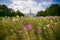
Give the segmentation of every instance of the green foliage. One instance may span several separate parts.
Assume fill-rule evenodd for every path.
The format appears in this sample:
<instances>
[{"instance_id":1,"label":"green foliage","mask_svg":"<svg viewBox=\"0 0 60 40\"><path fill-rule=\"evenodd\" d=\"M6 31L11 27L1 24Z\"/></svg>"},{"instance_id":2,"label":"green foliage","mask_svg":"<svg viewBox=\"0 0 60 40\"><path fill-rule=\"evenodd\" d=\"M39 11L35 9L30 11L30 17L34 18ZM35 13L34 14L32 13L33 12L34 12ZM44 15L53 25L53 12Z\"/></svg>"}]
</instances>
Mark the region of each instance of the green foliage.
<instances>
[{"instance_id":1,"label":"green foliage","mask_svg":"<svg viewBox=\"0 0 60 40\"><path fill-rule=\"evenodd\" d=\"M19 11L18 10L15 14L15 11L11 8L9 8L5 5L0 5L0 16L10 16L10 17L18 15L20 16L24 16L24 14Z\"/></svg>"},{"instance_id":2,"label":"green foliage","mask_svg":"<svg viewBox=\"0 0 60 40\"><path fill-rule=\"evenodd\" d=\"M53 5L49 5L51 6L45 9L47 10L43 11L38 12L36 16L60 16L60 5L56 4L51 4Z\"/></svg>"},{"instance_id":3,"label":"green foliage","mask_svg":"<svg viewBox=\"0 0 60 40\"><path fill-rule=\"evenodd\" d=\"M24 14L22 14L18 9L16 12L16 15L20 16L24 16Z\"/></svg>"},{"instance_id":4,"label":"green foliage","mask_svg":"<svg viewBox=\"0 0 60 40\"><path fill-rule=\"evenodd\" d=\"M45 15L44 11L39 11L41 12L38 12L36 16L45 16Z\"/></svg>"},{"instance_id":5,"label":"green foliage","mask_svg":"<svg viewBox=\"0 0 60 40\"><path fill-rule=\"evenodd\" d=\"M57 4L53 4L48 8L46 10L46 15L53 16L60 16L60 6Z\"/></svg>"}]
</instances>

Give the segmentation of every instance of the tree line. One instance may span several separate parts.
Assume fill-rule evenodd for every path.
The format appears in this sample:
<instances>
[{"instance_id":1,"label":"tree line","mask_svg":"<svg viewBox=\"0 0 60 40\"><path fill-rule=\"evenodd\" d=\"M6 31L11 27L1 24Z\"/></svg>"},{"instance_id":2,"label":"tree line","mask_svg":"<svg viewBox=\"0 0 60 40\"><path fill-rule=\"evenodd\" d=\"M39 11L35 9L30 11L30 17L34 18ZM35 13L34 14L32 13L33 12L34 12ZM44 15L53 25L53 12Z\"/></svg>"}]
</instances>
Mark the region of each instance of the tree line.
<instances>
[{"instance_id":1,"label":"tree line","mask_svg":"<svg viewBox=\"0 0 60 40\"><path fill-rule=\"evenodd\" d=\"M45 9L47 10L43 11L39 11L36 16L60 16L60 5L56 4L51 4L53 5L49 5L51 6Z\"/></svg>"},{"instance_id":2,"label":"tree line","mask_svg":"<svg viewBox=\"0 0 60 40\"><path fill-rule=\"evenodd\" d=\"M53 5L49 5L51 6L45 9L47 10L43 11L42 10L37 13L36 16L60 16L60 5L56 4L51 4ZM2 4L4 5L0 5L0 16L8 16L12 17L17 15L21 17L22 16L24 16L24 14L18 10L16 11L15 12L12 8L8 8L6 5Z\"/></svg>"},{"instance_id":3,"label":"tree line","mask_svg":"<svg viewBox=\"0 0 60 40\"><path fill-rule=\"evenodd\" d=\"M3 4L4 5L0 5L0 16L8 16L12 17L17 15L19 16L23 16L25 15L18 10L15 12L12 8L8 8L7 6Z\"/></svg>"}]
</instances>

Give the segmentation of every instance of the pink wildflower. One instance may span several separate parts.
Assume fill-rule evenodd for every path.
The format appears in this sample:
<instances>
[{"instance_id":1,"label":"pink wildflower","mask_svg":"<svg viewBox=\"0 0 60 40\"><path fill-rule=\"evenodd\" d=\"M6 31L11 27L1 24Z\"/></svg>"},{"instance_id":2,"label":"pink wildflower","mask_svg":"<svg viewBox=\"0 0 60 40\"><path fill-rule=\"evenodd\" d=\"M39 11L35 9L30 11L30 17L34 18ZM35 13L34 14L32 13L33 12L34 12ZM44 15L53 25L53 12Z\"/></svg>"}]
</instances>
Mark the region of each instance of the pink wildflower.
<instances>
[{"instance_id":1,"label":"pink wildflower","mask_svg":"<svg viewBox=\"0 0 60 40\"><path fill-rule=\"evenodd\" d=\"M26 30L30 30L31 28L31 24L27 24L29 25L25 25L24 28Z\"/></svg>"},{"instance_id":2,"label":"pink wildflower","mask_svg":"<svg viewBox=\"0 0 60 40\"><path fill-rule=\"evenodd\" d=\"M18 33L21 33L22 31L23 30L18 30Z\"/></svg>"},{"instance_id":3,"label":"pink wildflower","mask_svg":"<svg viewBox=\"0 0 60 40\"><path fill-rule=\"evenodd\" d=\"M52 25L48 26L52 29L55 27Z\"/></svg>"},{"instance_id":4,"label":"pink wildflower","mask_svg":"<svg viewBox=\"0 0 60 40\"><path fill-rule=\"evenodd\" d=\"M37 29L39 30L36 32L41 33L44 31L42 29Z\"/></svg>"}]
</instances>

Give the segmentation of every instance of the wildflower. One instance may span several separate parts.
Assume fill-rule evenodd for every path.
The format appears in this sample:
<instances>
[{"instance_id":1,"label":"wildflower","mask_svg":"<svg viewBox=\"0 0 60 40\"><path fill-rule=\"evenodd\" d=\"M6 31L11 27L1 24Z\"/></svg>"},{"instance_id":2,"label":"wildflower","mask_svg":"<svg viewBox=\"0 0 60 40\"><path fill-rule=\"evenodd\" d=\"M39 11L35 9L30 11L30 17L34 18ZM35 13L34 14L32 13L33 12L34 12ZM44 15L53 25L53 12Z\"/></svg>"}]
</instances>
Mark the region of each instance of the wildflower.
<instances>
[{"instance_id":1,"label":"wildflower","mask_svg":"<svg viewBox=\"0 0 60 40\"><path fill-rule=\"evenodd\" d=\"M49 28L53 29L55 27L52 25L50 25Z\"/></svg>"},{"instance_id":2,"label":"wildflower","mask_svg":"<svg viewBox=\"0 0 60 40\"><path fill-rule=\"evenodd\" d=\"M48 27L51 25L49 24L47 25L45 26Z\"/></svg>"},{"instance_id":3,"label":"wildflower","mask_svg":"<svg viewBox=\"0 0 60 40\"><path fill-rule=\"evenodd\" d=\"M55 23L55 25L57 24L59 23Z\"/></svg>"},{"instance_id":4,"label":"wildflower","mask_svg":"<svg viewBox=\"0 0 60 40\"><path fill-rule=\"evenodd\" d=\"M7 23L7 21L4 22Z\"/></svg>"},{"instance_id":5,"label":"wildflower","mask_svg":"<svg viewBox=\"0 0 60 40\"><path fill-rule=\"evenodd\" d=\"M41 33L44 31L42 29L37 29L39 30L36 32Z\"/></svg>"},{"instance_id":6,"label":"wildflower","mask_svg":"<svg viewBox=\"0 0 60 40\"><path fill-rule=\"evenodd\" d=\"M14 16L12 19L12 22L15 22L16 20Z\"/></svg>"},{"instance_id":7,"label":"wildflower","mask_svg":"<svg viewBox=\"0 0 60 40\"><path fill-rule=\"evenodd\" d=\"M20 23L22 23L26 20L20 20Z\"/></svg>"},{"instance_id":8,"label":"wildflower","mask_svg":"<svg viewBox=\"0 0 60 40\"><path fill-rule=\"evenodd\" d=\"M21 33L22 31L23 30L18 30L18 33Z\"/></svg>"},{"instance_id":9,"label":"wildflower","mask_svg":"<svg viewBox=\"0 0 60 40\"><path fill-rule=\"evenodd\" d=\"M25 25L24 28L26 30L30 30L31 28L31 24L27 24L29 25Z\"/></svg>"},{"instance_id":10,"label":"wildflower","mask_svg":"<svg viewBox=\"0 0 60 40\"><path fill-rule=\"evenodd\" d=\"M43 28L46 29L46 27Z\"/></svg>"},{"instance_id":11,"label":"wildflower","mask_svg":"<svg viewBox=\"0 0 60 40\"><path fill-rule=\"evenodd\" d=\"M49 21L52 23L53 23L53 20Z\"/></svg>"},{"instance_id":12,"label":"wildflower","mask_svg":"<svg viewBox=\"0 0 60 40\"><path fill-rule=\"evenodd\" d=\"M16 17L19 18L18 14Z\"/></svg>"}]
</instances>

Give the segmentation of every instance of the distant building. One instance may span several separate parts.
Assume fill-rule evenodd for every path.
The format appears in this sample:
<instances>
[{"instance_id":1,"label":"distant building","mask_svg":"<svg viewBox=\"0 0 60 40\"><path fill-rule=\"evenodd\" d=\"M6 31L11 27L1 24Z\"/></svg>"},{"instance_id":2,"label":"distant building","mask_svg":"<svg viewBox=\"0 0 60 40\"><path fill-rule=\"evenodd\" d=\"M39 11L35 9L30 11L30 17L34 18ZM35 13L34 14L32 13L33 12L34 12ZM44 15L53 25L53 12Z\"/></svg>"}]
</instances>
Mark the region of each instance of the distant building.
<instances>
[{"instance_id":1,"label":"distant building","mask_svg":"<svg viewBox=\"0 0 60 40\"><path fill-rule=\"evenodd\" d=\"M27 17L35 17L36 15L35 14L31 12L31 9L30 12L27 14L24 15Z\"/></svg>"}]
</instances>

